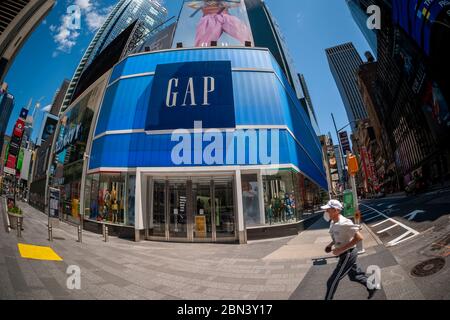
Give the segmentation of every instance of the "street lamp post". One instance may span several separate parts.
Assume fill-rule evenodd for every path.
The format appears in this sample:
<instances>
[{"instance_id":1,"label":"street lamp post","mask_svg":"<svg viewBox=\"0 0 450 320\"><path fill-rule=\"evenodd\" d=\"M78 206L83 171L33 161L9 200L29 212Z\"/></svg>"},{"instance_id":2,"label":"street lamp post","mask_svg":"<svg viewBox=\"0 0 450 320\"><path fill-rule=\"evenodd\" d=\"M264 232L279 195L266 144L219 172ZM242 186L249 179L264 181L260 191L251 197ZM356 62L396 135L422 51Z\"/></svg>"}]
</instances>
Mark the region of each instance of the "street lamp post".
<instances>
[{"instance_id":1,"label":"street lamp post","mask_svg":"<svg viewBox=\"0 0 450 320\"><path fill-rule=\"evenodd\" d=\"M347 187L346 180L347 180L347 176L345 173L345 164L343 150L341 139L340 140L339 133L342 131L353 123L355 123L358 121L352 121L350 122L342 128L338 130L336 124L335 120L334 115L332 112L331 114L334 126L336 131L336 135L339 142L340 151L342 156L341 157L341 164L343 169L344 175L343 179L344 185L344 189L348 188Z\"/></svg>"}]
</instances>

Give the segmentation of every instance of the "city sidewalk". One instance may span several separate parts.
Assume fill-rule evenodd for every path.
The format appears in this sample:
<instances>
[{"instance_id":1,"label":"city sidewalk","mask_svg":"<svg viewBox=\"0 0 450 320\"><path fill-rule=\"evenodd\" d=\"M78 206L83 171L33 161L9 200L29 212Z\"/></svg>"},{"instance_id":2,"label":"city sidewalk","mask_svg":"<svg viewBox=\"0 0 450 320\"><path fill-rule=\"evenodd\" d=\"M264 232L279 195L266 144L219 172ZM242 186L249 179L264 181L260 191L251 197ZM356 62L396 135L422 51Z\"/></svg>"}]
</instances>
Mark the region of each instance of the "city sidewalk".
<instances>
[{"instance_id":1,"label":"city sidewalk","mask_svg":"<svg viewBox=\"0 0 450 320\"><path fill-rule=\"evenodd\" d=\"M83 243L77 243L77 229L62 222L54 231L54 243L47 240L47 216L24 203L18 203L24 211L24 230L18 242L15 231L6 233L3 219L0 219L0 299L219 299L233 299L237 300L258 299L270 300L285 299L323 299L326 289L326 282L338 260L324 253L324 246L330 241L326 223L322 218L308 230L294 237L252 242L245 245L167 243L146 241L138 243L112 237L106 244L101 235L83 232ZM359 258L364 268L372 264L381 267L383 290L377 293L374 299L418 299L423 298L414 285L408 282L404 272L387 249L364 227L366 253ZM50 246L64 261L41 261L22 258L18 250L17 242L42 246ZM340 284L335 298L345 300L366 299L367 291L362 286L352 283L346 278ZM66 270L71 264L81 267L81 290L69 290L66 286L67 277ZM5 212L3 197L0 206L3 216ZM404 278L399 283L398 277Z\"/></svg>"}]
</instances>

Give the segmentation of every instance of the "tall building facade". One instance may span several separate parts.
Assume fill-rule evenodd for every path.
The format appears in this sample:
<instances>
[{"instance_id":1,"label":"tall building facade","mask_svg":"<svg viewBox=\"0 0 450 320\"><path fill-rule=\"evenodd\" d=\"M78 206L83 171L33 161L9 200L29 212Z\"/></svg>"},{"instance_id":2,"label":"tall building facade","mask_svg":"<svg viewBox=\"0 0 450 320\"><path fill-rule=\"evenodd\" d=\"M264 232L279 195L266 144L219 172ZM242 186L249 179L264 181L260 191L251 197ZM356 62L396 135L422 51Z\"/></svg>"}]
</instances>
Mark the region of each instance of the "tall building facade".
<instances>
[{"instance_id":1,"label":"tall building facade","mask_svg":"<svg viewBox=\"0 0 450 320\"><path fill-rule=\"evenodd\" d=\"M129 26L136 21L137 21L144 35L149 36L155 27L157 27L165 21L167 16L167 10L155 0L120 0L113 9L105 22L95 35L78 66L73 76L68 88L63 104L62 111L66 109L72 101L80 78L86 69L101 53L110 43Z\"/></svg>"},{"instance_id":2,"label":"tall building facade","mask_svg":"<svg viewBox=\"0 0 450 320\"><path fill-rule=\"evenodd\" d=\"M13 109L14 107L14 96L8 93L6 89L0 89L0 150L1 150L3 146L5 133L7 129L9 120Z\"/></svg>"},{"instance_id":3,"label":"tall building facade","mask_svg":"<svg viewBox=\"0 0 450 320\"><path fill-rule=\"evenodd\" d=\"M300 74L298 75L301 86L307 105L307 111L314 129L315 130L317 135L320 136L320 131L316 114L308 86L304 74Z\"/></svg>"},{"instance_id":4,"label":"tall building facade","mask_svg":"<svg viewBox=\"0 0 450 320\"><path fill-rule=\"evenodd\" d=\"M55 135L55 131L58 120L57 116L58 116L70 81L65 78L60 87L56 92L48 114L44 116L41 130L38 137L37 136L38 145L34 150L33 163L31 171L31 175L29 193L29 204L43 211L45 208L45 194L47 178L47 169L51 154L51 148Z\"/></svg>"},{"instance_id":5,"label":"tall building facade","mask_svg":"<svg viewBox=\"0 0 450 320\"><path fill-rule=\"evenodd\" d=\"M449 49L441 45L450 38L450 29L442 27L450 20L450 3L443 1L410 1L408 7L405 1L395 0L380 0L376 2L385 14L383 15L382 28L378 33L378 55L375 99L378 103L378 114L389 136L399 180L403 186L409 183L417 172L431 184L450 178L450 153L448 141L450 134L450 115L449 110L450 92L448 77L449 60L441 57L450 55Z\"/></svg>"},{"instance_id":6,"label":"tall building facade","mask_svg":"<svg viewBox=\"0 0 450 320\"><path fill-rule=\"evenodd\" d=\"M55 4L55 0L5 0L0 2L0 83L2 83L15 57L29 36L33 31L49 12Z\"/></svg>"},{"instance_id":7,"label":"tall building facade","mask_svg":"<svg viewBox=\"0 0 450 320\"><path fill-rule=\"evenodd\" d=\"M375 5L376 0L346 0L348 6L353 18L355 22L358 26L368 43L372 50L375 55L377 54L377 29L370 29L367 24L368 20L369 20L370 16L367 12L367 10L370 6Z\"/></svg>"},{"instance_id":8,"label":"tall building facade","mask_svg":"<svg viewBox=\"0 0 450 320\"><path fill-rule=\"evenodd\" d=\"M245 1L184 1L170 48L159 50L147 50L127 56L100 77L60 114L60 128L57 132L50 167L49 185L60 190L62 215L71 221L84 221L84 227L94 231L104 222L110 223L110 234L149 240L196 242L245 242L250 239L296 234L304 227L304 220L321 218L317 211L328 188L327 176L323 167L322 148L308 115L300 102L301 86L298 92L288 75L297 75L297 71L290 69L291 64L280 65L283 50L275 40L278 36L269 15L259 9L266 8L262 1L251 7L264 14L258 19L248 13ZM235 21L233 28L218 32L207 23L219 15ZM271 48L259 44L267 37ZM256 29L257 21L270 29ZM165 29L161 39L173 33Z\"/></svg>"},{"instance_id":9,"label":"tall building facade","mask_svg":"<svg viewBox=\"0 0 450 320\"><path fill-rule=\"evenodd\" d=\"M357 79L357 75L359 68L363 62L355 47L352 43L348 43L326 49L326 53L330 68L344 104L348 118L351 124L352 130L354 133L356 130L356 121L366 119L367 117L367 112L360 93L358 89Z\"/></svg>"}]
</instances>

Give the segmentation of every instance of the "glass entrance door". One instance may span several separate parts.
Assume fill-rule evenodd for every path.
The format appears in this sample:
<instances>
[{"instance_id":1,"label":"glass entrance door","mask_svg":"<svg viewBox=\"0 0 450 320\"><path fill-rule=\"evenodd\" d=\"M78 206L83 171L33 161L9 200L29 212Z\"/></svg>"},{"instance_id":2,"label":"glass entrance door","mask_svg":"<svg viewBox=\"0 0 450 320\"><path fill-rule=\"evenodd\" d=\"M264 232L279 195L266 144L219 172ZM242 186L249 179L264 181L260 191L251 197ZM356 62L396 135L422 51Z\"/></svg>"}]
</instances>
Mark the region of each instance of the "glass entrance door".
<instances>
[{"instance_id":1,"label":"glass entrance door","mask_svg":"<svg viewBox=\"0 0 450 320\"><path fill-rule=\"evenodd\" d=\"M213 214L212 216L213 205L211 201L211 184L212 182L210 178L206 178L202 179L193 179L192 184L192 207L193 235L194 241L208 240L211 241L213 233Z\"/></svg>"},{"instance_id":2,"label":"glass entrance door","mask_svg":"<svg viewBox=\"0 0 450 320\"><path fill-rule=\"evenodd\" d=\"M187 180L169 180L168 185L168 195L169 199L168 208L169 240L174 238L183 239L187 239L188 235L187 197Z\"/></svg>"},{"instance_id":3,"label":"glass entrance door","mask_svg":"<svg viewBox=\"0 0 450 320\"><path fill-rule=\"evenodd\" d=\"M151 197L148 230L148 237L155 240L196 241L200 242L205 241L215 242L235 240L237 236L236 232L234 198L234 182L233 177L197 177L152 179Z\"/></svg>"},{"instance_id":4,"label":"glass entrance door","mask_svg":"<svg viewBox=\"0 0 450 320\"><path fill-rule=\"evenodd\" d=\"M167 201L166 192L166 180L154 180L153 187L153 199L152 210L150 220L149 231L149 235L153 237L166 237L166 205Z\"/></svg>"},{"instance_id":5,"label":"glass entrance door","mask_svg":"<svg viewBox=\"0 0 450 320\"><path fill-rule=\"evenodd\" d=\"M237 236L236 231L234 199L234 181L232 177L215 177L214 180L213 197L215 200L215 223L216 237L217 241L230 240L234 240Z\"/></svg>"}]
</instances>

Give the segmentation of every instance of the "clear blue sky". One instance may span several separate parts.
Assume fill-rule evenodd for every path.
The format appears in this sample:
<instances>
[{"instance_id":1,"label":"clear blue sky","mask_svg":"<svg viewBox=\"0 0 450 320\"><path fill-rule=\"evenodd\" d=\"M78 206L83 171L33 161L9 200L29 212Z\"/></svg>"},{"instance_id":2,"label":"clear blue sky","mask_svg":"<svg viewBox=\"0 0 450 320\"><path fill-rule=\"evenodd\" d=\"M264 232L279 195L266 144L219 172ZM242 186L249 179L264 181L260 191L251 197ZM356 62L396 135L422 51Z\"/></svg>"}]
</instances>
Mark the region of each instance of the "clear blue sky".
<instances>
[{"instance_id":1,"label":"clear blue sky","mask_svg":"<svg viewBox=\"0 0 450 320\"><path fill-rule=\"evenodd\" d=\"M331 116L332 111L335 115L338 128L345 126L348 121L342 101L330 71L324 50L329 47L352 41L361 55L370 48L354 22L344 0L319 1L315 0L265 0L281 28L296 64L297 71L305 75L309 87L322 134L330 132L335 137ZM42 107L51 103L55 92L65 78L70 78L94 34L95 24L98 16L105 16L107 9L118 2L111 0L59 0L52 11L29 39L16 59L6 78L10 92L16 97L16 104L6 134L10 135L21 108L27 105L30 98L36 101L44 97L41 102ZM82 10L81 31L71 38L55 40L62 24L61 20L69 5L76 3L86 4L86 10ZM169 16L178 15L182 0L165 0L164 4L169 9ZM42 113L37 113L36 120L34 133L38 132Z\"/></svg>"}]
</instances>

